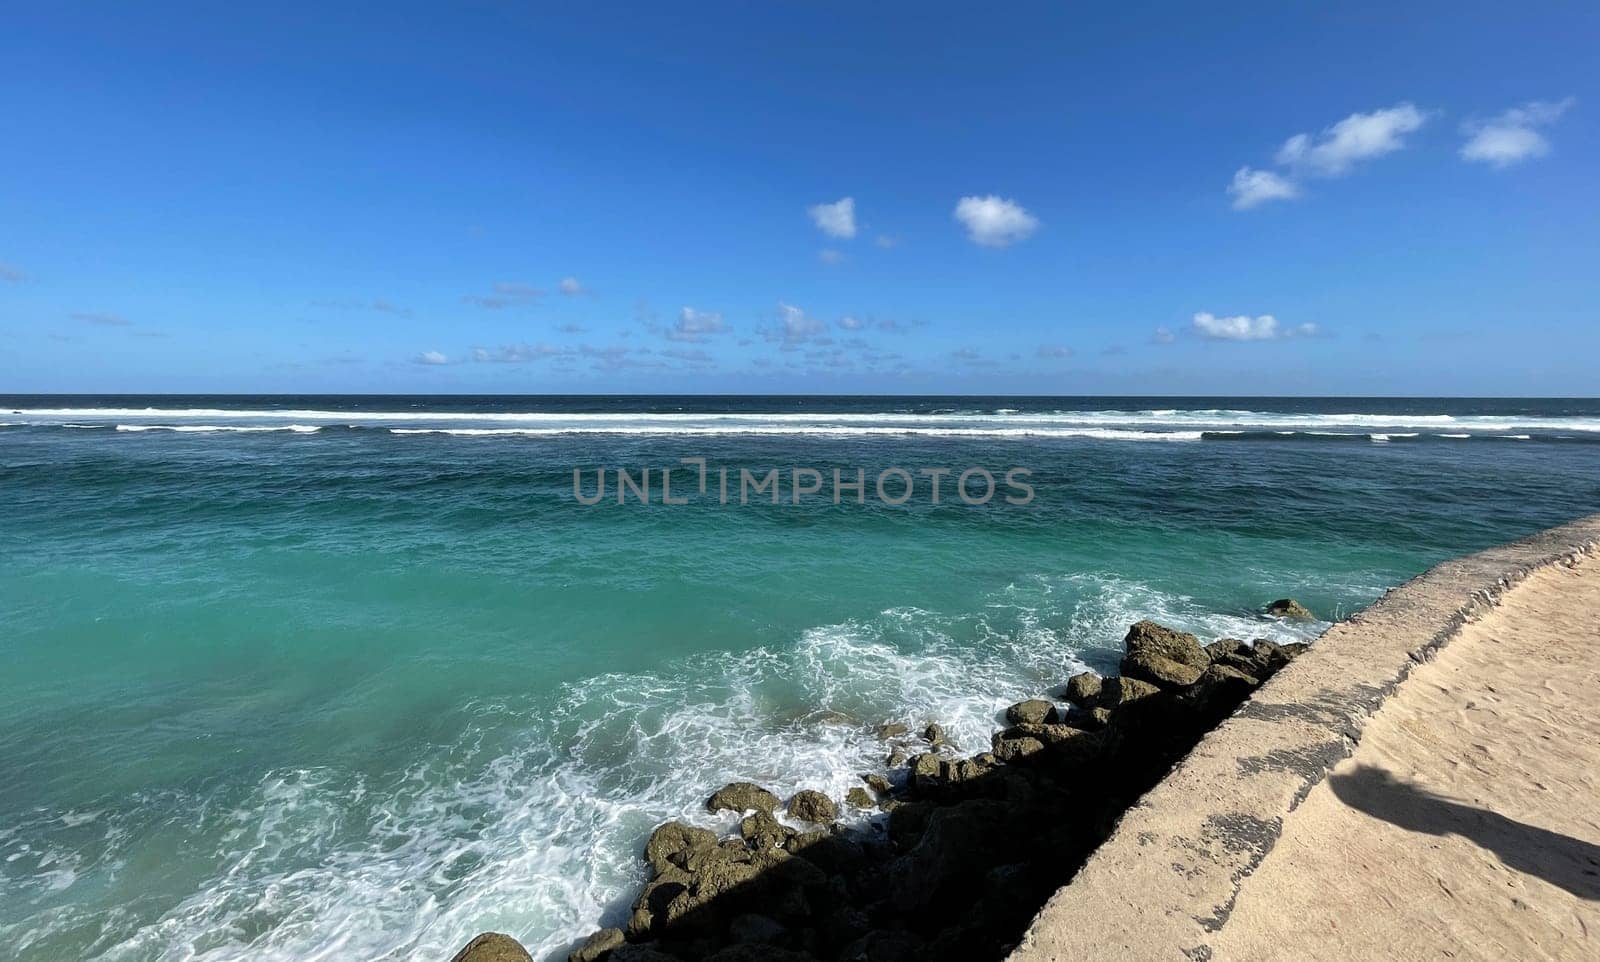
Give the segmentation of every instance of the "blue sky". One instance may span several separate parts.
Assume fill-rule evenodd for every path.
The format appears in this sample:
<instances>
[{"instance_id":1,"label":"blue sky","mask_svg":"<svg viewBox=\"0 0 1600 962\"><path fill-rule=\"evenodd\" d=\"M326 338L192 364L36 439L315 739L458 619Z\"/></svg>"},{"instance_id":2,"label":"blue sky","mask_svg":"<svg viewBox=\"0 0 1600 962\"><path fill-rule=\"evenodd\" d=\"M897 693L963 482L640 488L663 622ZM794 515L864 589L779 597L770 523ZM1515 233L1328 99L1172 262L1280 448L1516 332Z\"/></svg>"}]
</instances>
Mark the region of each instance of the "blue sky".
<instances>
[{"instance_id":1,"label":"blue sky","mask_svg":"<svg viewBox=\"0 0 1600 962\"><path fill-rule=\"evenodd\" d=\"M1599 8L1594 4L1085 5L805 4L279 4L13 4L0 40L0 391L1600 394Z\"/></svg>"}]
</instances>

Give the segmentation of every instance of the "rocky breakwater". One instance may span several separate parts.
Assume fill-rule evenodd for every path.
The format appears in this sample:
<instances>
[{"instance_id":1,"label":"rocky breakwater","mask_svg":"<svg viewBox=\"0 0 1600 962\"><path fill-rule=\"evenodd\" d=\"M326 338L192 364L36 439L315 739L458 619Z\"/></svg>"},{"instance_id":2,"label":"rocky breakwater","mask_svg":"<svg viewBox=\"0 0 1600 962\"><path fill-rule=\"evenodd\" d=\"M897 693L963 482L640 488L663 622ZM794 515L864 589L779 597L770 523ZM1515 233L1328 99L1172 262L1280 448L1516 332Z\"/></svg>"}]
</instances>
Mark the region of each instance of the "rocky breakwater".
<instances>
[{"instance_id":1,"label":"rocky breakwater","mask_svg":"<svg viewBox=\"0 0 1600 962\"><path fill-rule=\"evenodd\" d=\"M1224 639L1203 647L1194 636L1144 620L1128 630L1120 676L1074 675L1058 689L1011 705L989 751L964 756L954 751L936 723L914 735L902 724L887 724L878 731L891 744L888 773L869 773L841 802L809 789L784 801L755 783L731 783L708 797L707 809L743 815L735 835L673 821L656 828L642 854L652 872L623 927L600 930L571 953L569 962L912 962L1002 959L1037 910L1107 835L1118 816L1263 681L1303 651L1306 645ZM469 945L454 962L500 962L503 956L476 957ZM840 820L846 809L873 813L872 818Z\"/></svg>"}]
</instances>

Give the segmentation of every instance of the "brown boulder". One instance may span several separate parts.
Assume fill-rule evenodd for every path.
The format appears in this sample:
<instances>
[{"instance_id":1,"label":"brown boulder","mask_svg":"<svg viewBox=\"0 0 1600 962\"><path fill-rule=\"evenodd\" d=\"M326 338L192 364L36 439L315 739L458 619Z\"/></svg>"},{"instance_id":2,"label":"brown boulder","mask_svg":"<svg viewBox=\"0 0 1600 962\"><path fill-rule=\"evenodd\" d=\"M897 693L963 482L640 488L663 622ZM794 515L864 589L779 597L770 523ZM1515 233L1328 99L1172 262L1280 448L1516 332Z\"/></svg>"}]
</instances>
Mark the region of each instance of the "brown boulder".
<instances>
[{"instance_id":1,"label":"brown boulder","mask_svg":"<svg viewBox=\"0 0 1600 962\"><path fill-rule=\"evenodd\" d=\"M1058 719L1058 713L1054 705L1042 699L1030 699L1012 705L1006 709L1005 716L1007 721L1012 724L1031 723L1055 723Z\"/></svg>"},{"instance_id":2,"label":"brown boulder","mask_svg":"<svg viewBox=\"0 0 1600 962\"><path fill-rule=\"evenodd\" d=\"M786 812L791 818L818 824L830 824L838 819L838 808L833 800L821 792L813 790L803 790L796 793L788 802Z\"/></svg>"},{"instance_id":3,"label":"brown boulder","mask_svg":"<svg viewBox=\"0 0 1600 962\"><path fill-rule=\"evenodd\" d=\"M452 958L451 962L532 962L531 956L517 940L507 935L493 932L486 932L474 937Z\"/></svg>"},{"instance_id":4,"label":"brown boulder","mask_svg":"<svg viewBox=\"0 0 1600 962\"><path fill-rule=\"evenodd\" d=\"M1093 672L1083 672L1071 677L1066 684L1065 695L1066 700L1082 708L1092 708L1097 706L1100 697L1103 683L1099 675Z\"/></svg>"},{"instance_id":5,"label":"brown boulder","mask_svg":"<svg viewBox=\"0 0 1600 962\"><path fill-rule=\"evenodd\" d=\"M673 821L663 824L654 830L646 843L644 857L658 873L664 871L668 865L683 866L692 852L717 846L717 835L708 830Z\"/></svg>"},{"instance_id":6,"label":"brown boulder","mask_svg":"<svg viewBox=\"0 0 1600 962\"><path fill-rule=\"evenodd\" d=\"M1143 620L1132 626L1123 640L1128 654L1147 653L1157 655L1202 670L1211 662L1193 634L1176 631L1149 620Z\"/></svg>"},{"instance_id":7,"label":"brown boulder","mask_svg":"<svg viewBox=\"0 0 1600 962\"><path fill-rule=\"evenodd\" d=\"M1166 689L1182 688L1194 683L1209 664L1208 660L1201 656L1208 665L1198 667L1171 659L1147 649L1143 649L1128 653L1121 662L1122 675L1146 681Z\"/></svg>"},{"instance_id":8,"label":"brown boulder","mask_svg":"<svg viewBox=\"0 0 1600 962\"><path fill-rule=\"evenodd\" d=\"M1314 614L1308 609L1292 598L1283 598L1270 603L1265 607L1264 611L1268 616L1296 620L1315 620Z\"/></svg>"},{"instance_id":9,"label":"brown boulder","mask_svg":"<svg viewBox=\"0 0 1600 962\"><path fill-rule=\"evenodd\" d=\"M731 783L714 793L707 801L706 806L709 811L716 812L727 810L742 812L754 810L772 814L779 806L779 799L769 791L748 781Z\"/></svg>"},{"instance_id":10,"label":"brown boulder","mask_svg":"<svg viewBox=\"0 0 1600 962\"><path fill-rule=\"evenodd\" d=\"M580 947L569 954L567 962L599 962L613 951L626 943L625 935L620 929L606 928L591 934Z\"/></svg>"}]
</instances>

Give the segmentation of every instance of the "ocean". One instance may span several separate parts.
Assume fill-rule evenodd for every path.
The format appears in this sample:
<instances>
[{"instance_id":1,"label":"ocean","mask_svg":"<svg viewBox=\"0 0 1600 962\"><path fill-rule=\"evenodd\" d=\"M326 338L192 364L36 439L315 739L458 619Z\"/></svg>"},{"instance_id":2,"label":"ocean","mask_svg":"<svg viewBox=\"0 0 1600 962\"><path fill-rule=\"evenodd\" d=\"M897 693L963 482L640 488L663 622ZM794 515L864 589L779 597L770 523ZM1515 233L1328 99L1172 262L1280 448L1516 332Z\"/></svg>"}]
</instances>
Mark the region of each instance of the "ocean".
<instances>
[{"instance_id":1,"label":"ocean","mask_svg":"<svg viewBox=\"0 0 1600 962\"><path fill-rule=\"evenodd\" d=\"M785 795L804 786L838 795L884 765L878 723L939 721L965 751L983 751L1005 705L1050 689L1077 670L1115 671L1126 626L1143 617L1214 637L1304 639L1438 561L1600 510L1600 401L1556 399L0 396L0 943L17 960L442 960L482 929L515 934L541 959L624 913L643 871L636 855L648 830L669 817L722 826L701 804L723 782L749 778ZM1293 595L1325 621L1292 625L1257 616L1262 604ZM614 481L653 473L649 504ZM776 469L779 499L739 487ZM672 500L662 500L661 469L672 468Z\"/></svg>"}]
</instances>

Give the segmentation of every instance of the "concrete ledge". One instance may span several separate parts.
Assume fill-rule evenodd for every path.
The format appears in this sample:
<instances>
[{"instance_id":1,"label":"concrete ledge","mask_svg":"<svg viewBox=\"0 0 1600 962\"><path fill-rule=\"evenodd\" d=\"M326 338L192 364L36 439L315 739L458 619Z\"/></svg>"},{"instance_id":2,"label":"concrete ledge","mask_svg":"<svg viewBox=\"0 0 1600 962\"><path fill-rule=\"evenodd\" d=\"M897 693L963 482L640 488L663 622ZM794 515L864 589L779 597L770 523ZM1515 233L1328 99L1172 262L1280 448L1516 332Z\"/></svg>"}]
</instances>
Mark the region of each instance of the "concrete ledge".
<instances>
[{"instance_id":1,"label":"concrete ledge","mask_svg":"<svg viewBox=\"0 0 1600 962\"><path fill-rule=\"evenodd\" d=\"M1429 659L1532 572L1594 553L1600 543L1600 514L1440 565L1387 593L1372 606L1328 630L1308 652L1272 678L1235 715L1208 735L1168 776L1124 815L1113 833L1070 882L1046 903L1011 956L1013 962L1099 958L1208 960L1213 954L1207 940L1227 922L1242 885L1277 843L1286 818L1359 742L1370 717L1421 663Z\"/></svg>"}]
</instances>

